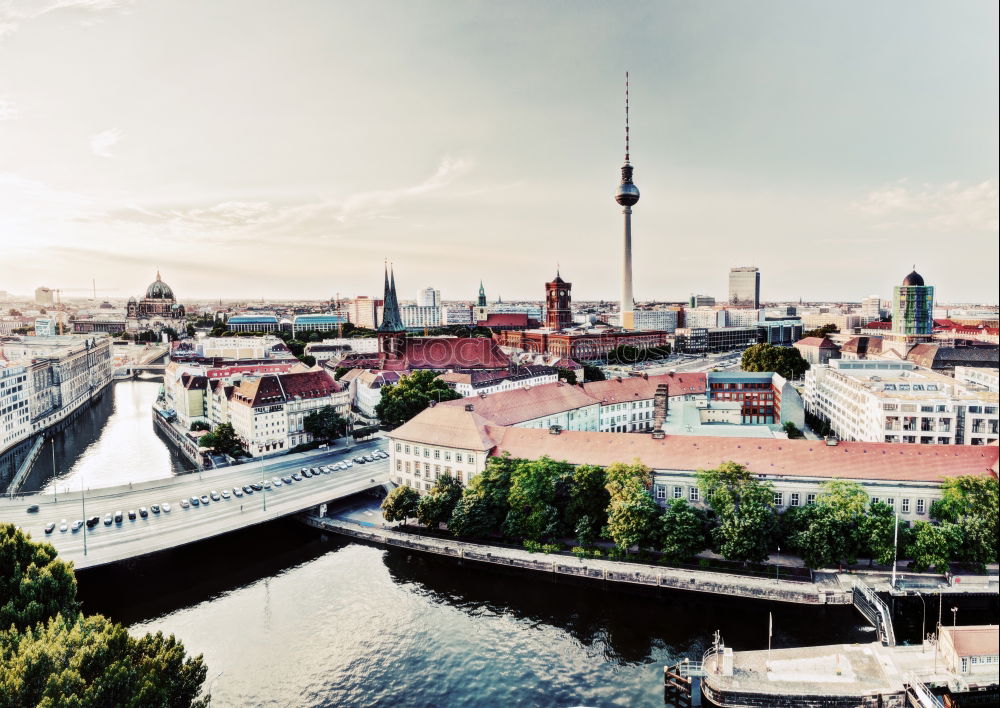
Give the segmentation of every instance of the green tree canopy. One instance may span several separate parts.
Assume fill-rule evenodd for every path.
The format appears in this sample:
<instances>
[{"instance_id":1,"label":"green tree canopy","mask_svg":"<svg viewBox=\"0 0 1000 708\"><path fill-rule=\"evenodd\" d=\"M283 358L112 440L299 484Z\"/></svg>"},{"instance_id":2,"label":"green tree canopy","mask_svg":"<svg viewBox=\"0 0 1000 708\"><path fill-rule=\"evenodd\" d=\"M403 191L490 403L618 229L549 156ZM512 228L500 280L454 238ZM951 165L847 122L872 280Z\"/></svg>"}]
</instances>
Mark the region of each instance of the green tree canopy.
<instances>
[{"instance_id":1,"label":"green tree canopy","mask_svg":"<svg viewBox=\"0 0 1000 708\"><path fill-rule=\"evenodd\" d=\"M383 517L388 521L403 521L416 516L417 506L420 500L420 493L408 486L399 486L392 490L383 500L381 506Z\"/></svg>"},{"instance_id":2,"label":"green tree canopy","mask_svg":"<svg viewBox=\"0 0 1000 708\"><path fill-rule=\"evenodd\" d=\"M76 599L76 581L71 565L58 559L55 549L51 544L34 542L20 529L11 524L0 524L0 628L14 627L18 631L61 613L66 616L73 616L79 609Z\"/></svg>"},{"instance_id":3,"label":"green tree canopy","mask_svg":"<svg viewBox=\"0 0 1000 708\"><path fill-rule=\"evenodd\" d=\"M942 499L935 501L930 508L931 517L942 522L956 524L960 540L955 549L955 560L980 565L996 562L999 540L998 533L1000 501L997 479L990 477L961 476L944 480L942 484Z\"/></svg>"},{"instance_id":4,"label":"green tree canopy","mask_svg":"<svg viewBox=\"0 0 1000 708\"><path fill-rule=\"evenodd\" d=\"M606 380L606 376L601 368L597 366L588 364L583 365L584 380L588 382L595 381L602 381Z\"/></svg>"},{"instance_id":5,"label":"green tree canopy","mask_svg":"<svg viewBox=\"0 0 1000 708\"><path fill-rule=\"evenodd\" d=\"M585 519L582 529L590 538L596 538L607 523L607 509L610 503L610 495L606 487L607 481L604 469L595 465L579 465L572 470L571 483L568 502L565 506L564 528L579 535L581 528L580 524Z\"/></svg>"},{"instance_id":6,"label":"green tree canopy","mask_svg":"<svg viewBox=\"0 0 1000 708\"><path fill-rule=\"evenodd\" d=\"M431 489L418 501L416 513L419 522L430 527L436 527L440 524L449 521L458 502L462 496L463 488L461 483L449 474L442 474L435 482Z\"/></svg>"},{"instance_id":7,"label":"green tree canopy","mask_svg":"<svg viewBox=\"0 0 1000 708\"><path fill-rule=\"evenodd\" d=\"M218 453L228 455L234 458L246 456L247 454L235 432L231 423L221 423L215 427L213 431L201 437L199 441L200 446L212 449Z\"/></svg>"},{"instance_id":8,"label":"green tree canopy","mask_svg":"<svg viewBox=\"0 0 1000 708\"><path fill-rule=\"evenodd\" d=\"M792 380L801 378L809 366L796 348L777 346L767 343L760 343L751 346L744 350L741 360L741 367L743 371L752 372L775 372L787 379Z\"/></svg>"},{"instance_id":9,"label":"green tree canopy","mask_svg":"<svg viewBox=\"0 0 1000 708\"><path fill-rule=\"evenodd\" d=\"M945 522L939 525L919 521L914 523L913 534L913 539L908 550L915 570L922 572L930 568L939 573L947 572L950 560L954 554L956 548L961 542L959 529L956 524Z\"/></svg>"},{"instance_id":10,"label":"green tree canopy","mask_svg":"<svg viewBox=\"0 0 1000 708\"><path fill-rule=\"evenodd\" d=\"M571 385L575 385L577 382L577 377L575 372L567 368L559 367L557 370L558 378Z\"/></svg>"},{"instance_id":11,"label":"green tree canopy","mask_svg":"<svg viewBox=\"0 0 1000 708\"><path fill-rule=\"evenodd\" d=\"M718 517L718 525L713 531L713 536L719 551L726 559L758 563L766 560L776 525L776 520L773 502L773 489L769 483L760 482L745 467L734 462L725 462L714 470L697 471L698 487L706 501Z\"/></svg>"},{"instance_id":12,"label":"green tree canopy","mask_svg":"<svg viewBox=\"0 0 1000 708\"><path fill-rule=\"evenodd\" d=\"M207 671L202 656L188 658L182 644L172 636L164 637L161 633L135 638L124 627L98 615L87 617L74 614L68 618L58 615L21 633L11 628L0 632L0 700L6 706L110 706L130 708L189 706L208 706L208 698L198 699Z\"/></svg>"},{"instance_id":13,"label":"green tree canopy","mask_svg":"<svg viewBox=\"0 0 1000 708\"><path fill-rule=\"evenodd\" d=\"M659 510L649 491L652 486L652 470L637 460L631 464L615 463L607 467L605 471L606 487L609 497L609 505L607 511L607 534L621 550L626 550L634 546L645 546L655 542L655 522Z\"/></svg>"},{"instance_id":14,"label":"green tree canopy","mask_svg":"<svg viewBox=\"0 0 1000 708\"><path fill-rule=\"evenodd\" d=\"M555 536L560 533L561 516L557 501L562 481L572 478L572 467L566 463L553 461L546 456L534 461L521 460L515 467L511 475L508 499L509 510L503 527L505 535L514 538L537 541Z\"/></svg>"},{"instance_id":15,"label":"green tree canopy","mask_svg":"<svg viewBox=\"0 0 1000 708\"><path fill-rule=\"evenodd\" d=\"M346 432L347 421L337 412L334 406L327 405L307 415L303 420L303 426L306 432L310 434L316 439L322 441L331 441L343 436Z\"/></svg>"},{"instance_id":16,"label":"green tree canopy","mask_svg":"<svg viewBox=\"0 0 1000 708\"><path fill-rule=\"evenodd\" d=\"M459 394L438 378L438 373L427 370L421 370L402 377L397 384L388 384L381 389L381 398L375 409L376 414L384 425L397 428L427 408L431 401L446 401L461 398Z\"/></svg>"},{"instance_id":17,"label":"green tree canopy","mask_svg":"<svg viewBox=\"0 0 1000 708\"><path fill-rule=\"evenodd\" d=\"M706 548L704 532L705 523L704 512L692 506L684 499L671 499L667 504L664 512L660 518L659 547L668 559L677 562L688 560Z\"/></svg>"},{"instance_id":18,"label":"green tree canopy","mask_svg":"<svg viewBox=\"0 0 1000 708\"><path fill-rule=\"evenodd\" d=\"M802 333L803 338L811 337L822 338L832 333L839 333L839 328L834 324L830 323L817 328Z\"/></svg>"},{"instance_id":19,"label":"green tree canopy","mask_svg":"<svg viewBox=\"0 0 1000 708\"><path fill-rule=\"evenodd\" d=\"M509 510L508 498L511 476L518 462L505 454L501 457L493 457L489 459L483 472L472 479L464 491L462 497L456 505L449 523L449 529L458 536L473 537L485 537L499 532Z\"/></svg>"}]
</instances>

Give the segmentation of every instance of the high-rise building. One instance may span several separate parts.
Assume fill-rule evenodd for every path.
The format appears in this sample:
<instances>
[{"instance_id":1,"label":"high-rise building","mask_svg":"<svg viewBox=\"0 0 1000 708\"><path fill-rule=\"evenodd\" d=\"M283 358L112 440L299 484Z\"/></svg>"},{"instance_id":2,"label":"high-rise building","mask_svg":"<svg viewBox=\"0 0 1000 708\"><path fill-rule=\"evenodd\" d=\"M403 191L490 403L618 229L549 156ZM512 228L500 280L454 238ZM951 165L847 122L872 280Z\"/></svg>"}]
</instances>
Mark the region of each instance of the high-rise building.
<instances>
[{"instance_id":1,"label":"high-rise building","mask_svg":"<svg viewBox=\"0 0 1000 708\"><path fill-rule=\"evenodd\" d=\"M729 282L729 305L759 309L760 305L760 276L758 267L735 267L730 269Z\"/></svg>"},{"instance_id":2,"label":"high-rise building","mask_svg":"<svg viewBox=\"0 0 1000 708\"><path fill-rule=\"evenodd\" d=\"M892 335L897 338L904 338L911 341L929 339L933 331L934 287L925 285L923 277L914 270L903 279L901 286L894 286L892 309L893 318L892 325Z\"/></svg>"},{"instance_id":3,"label":"high-rise building","mask_svg":"<svg viewBox=\"0 0 1000 708\"><path fill-rule=\"evenodd\" d=\"M693 308L704 307L714 307L716 303L714 296L692 294L689 299L689 307Z\"/></svg>"},{"instance_id":4,"label":"high-rise building","mask_svg":"<svg viewBox=\"0 0 1000 708\"><path fill-rule=\"evenodd\" d=\"M42 306L52 306L55 304L54 291L48 287L42 286L35 289L35 303Z\"/></svg>"},{"instance_id":5,"label":"high-rise building","mask_svg":"<svg viewBox=\"0 0 1000 708\"><path fill-rule=\"evenodd\" d=\"M432 287L428 287L418 291L417 302L418 307L439 307L441 304L440 290L437 290Z\"/></svg>"},{"instance_id":6,"label":"high-rise building","mask_svg":"<svg viewBox=\"0 0 1000 708\"><path fill-rule=\"evenodd\" d=\"M625 329L634 329L634 300L632 286L631 216L632 208L639 200L640 192L632 180L633 168L630 163L629 106L629 86L628 73L626 73L625 118L625 160L621 170L621 182L615 194L615 201L623 207L624 221L622 286L620 308L620 324Z\"/></svg>"},{"instance_id":7,"label":"high-rise building","mask_svg":"<svg viewBox=\"0 0 1000 708\"><path fill-rule=\"evenodd\" d=\"M861 301L861 316L865 323L881 319L882 315L882 300L877 296L872 296L865 298Z\"/></svg>"},{"instance_id":8,"label":"high-rise building","mask_svg":"<svg viewBox=\"0 0 1000 708\"><path fill-rule=\"evenodd\" d=\"M561 330L572 326L571 299L571 283L564 282L558 271L556 278L546 284L545 315L545 326L550 329Z\"/></svg>"},{"instance_id":9,"label":"high-rise building","mask_svg":"<svg viewBox=\"0 0 1000 708\"><path fill-rule=\"evenodd\" d=\"M371 329L375 329L378 322L378 307L382 305L384 301L371 298L368 296L358 296L348 305L348 315L350 322L356 326Z\"/></svg>"}]
</instances>

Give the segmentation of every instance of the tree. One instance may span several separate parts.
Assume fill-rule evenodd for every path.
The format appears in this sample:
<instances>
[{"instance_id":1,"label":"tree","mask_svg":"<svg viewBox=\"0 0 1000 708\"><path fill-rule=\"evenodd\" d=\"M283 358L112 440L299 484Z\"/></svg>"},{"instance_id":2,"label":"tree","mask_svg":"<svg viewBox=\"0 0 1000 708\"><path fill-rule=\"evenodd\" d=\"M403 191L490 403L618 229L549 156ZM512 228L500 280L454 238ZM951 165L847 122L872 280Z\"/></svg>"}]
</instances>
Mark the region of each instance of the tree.
<instances>
[{"instance_id":1,"label":"tree","mask_svg":"<svg viewBox=\"0 0 1000 708\"><path fill-rule=\"evenodd\" d=\"M127 708L144 708L148 706L208 706L209 698L198 699L208 671L201 655L188 659L182 644L172 636L164 637L162 633L148 634L138 638L131 636L125 627L98 615L86 617L76 614L66 617L60 614L23 632L10 629L0 632L0 691L4 705L83 706L121 706Z\"/></svg>"},{"instance_id":2,"label":"tree","mask_svg":"<svg viewBox=\"0 0 1000 708\"><path fill-rule=\"evenodd\" d=\"M235 432L231 423L221 423L211 432L206 434L200 438L199 444L203 447L213 449L215 452L236 458L244 456L247 454Z\"/></svg>"},{"instance_id":3,"label":"tree","mask_svg":"<svg viewBox=\"0 0 1000 708\"><path fill-rule=\"evenodd\" d=\"M350 369L347 367L342 366L338 366L335 370L334 377L335 380L340 380Z\"/></svg>"},{"instance_id":4,"label":"tree","mask_svg":"<svg viewBox=\"0 0 1000 708\"><path fill-rule=\"evenodd\" d=\"M376 414L384 425L398 427L418 414L428 407L431 401L446 401L461 398L459 394L438 378L438 374L428 370L421 370L402 377L397 384L386 385L381 390L381 398L375 409Z\"/></svg>"},{"instance_id":5,"label":"tree","mask_svg":"<svg viewBox=\"0 0 1000 708\"><path fill-rule=\"evenodd\" d=\"M510 487L508 497L509 510L503 528L505 535L512 538L539 541L559 534L561 520L557 502L558 488L562 480L572 476L572 467L566 463L556 462L544 456L538 460L532 461L521 460L515 467L510 477Z\"/></svg>"},{"instance_id":6,"label":"tree","mask_svg":"<svg viewBox=\"0 0 1000 708\"><path fill-rule=\"evenodd\" d=\"M804 435L792 421L786 421L783 426L784 432L788 435L789 439L800 439L804 437Z\"/></svg>"},{"instance_id":7,"label":"tree","mask_svg":"<svg viewBox=\"0 0 1000 708\"><path fill-rule=\"evenodd\" d=\"M919 521L914 524L914 531L913 540L908 550L913 562L913 568L919 572L932 568L939 573L946 572L955 547L960 543L957 525L947 522L940 525Z\"/></svg>"},{"instance_id":8,"label":"tree","mask_svg":"<svg viewBox=\"0 0 1000 708\"><path fill-rule=\"evenodd\" d=\"M573 469L570 481L569 498L565 506L564 519L565 528L579 534L581 521L586 518L591 531L595 537L607 523L607 509L610 503L610 495L606 487L606 474L602 467L594 465L579 465Z\"/></svg>"},{"instance_id":9,"label":"tree","mask_svg":"<svg viewBox=\"0 0 1000 708\"><path fill-rule=\"evenodd\" d=\"M870 505L868 512L861 520L858 531L859 552L869 557L870 561L882 565L891 565L896 557L897 529L895 528L897 521L895 510L884 503L872 501ZM899 522L902 528L903 523Z\"/></svg>"},{"instance_id":10,"label":"tree","mask_svg":"<svg viewBox=\"0 0 1000 708\"><path fill-rule=\"evenodd\" d=\"M562 380L571 385L575 385L577 382L577 377L574 371L560 366L557 370L559 379Z\"/></svg>"},{"instance_id":11,"label":"tree","mask_svg":"<svg viewBox=\"0 0 1000 708\"><path fill-rule=\"evenodd\" d=\"M419 492L408 486L399 486L392 490L383 500L381 506L383 517L388 521L403 521L416 515L417 506L420 500Z\"/></svg>"},{"instance_id":12,"label":"tree","mask_svg":"<svg viewBox=\"0 0 1000 708\"><path fill-rule=\"evenodd\" d=\"M703 496L718 518L719 524L713 531L713 537L719 550L726 559L758 563L766 560L776 524L773 502L773 489L770 484L761 482L751 475L745 467L734 462L724 462L718 469L697 472L698 485Z\"/></svg>"},{"instance_id":13,"label":"tree","mask_svg":"<svg viewBox=\"0 0 1000 708\"><path fill-rule=\"evenodd\" d=\"M416 514L419 522L430 527L436 527L440 524L449 521L458 502L462 496L463 488L461 483L449 474L442 474L435 482L430 491L421 498L417 505Z\"/></svg>"},{"instance_id":14,"label":"tree","mask_svg":"<svg viewBox=\"0 0 1000 708\"><path fill-rule=\"evenodd\" d=\"M347 422L336 410L334 406L327 405L307 415L303 420L303 429L317 440L329 442L343 436L346 432Z\"/></svg>"},{"instance_id":15,"label":"tree","mask_svg":"<svg viewBox=\"0 0 1000 708\"><path fill-rule=\"evenodd\" d=\"M607 379L603 371L600 367L588 364L584 364L583 367L584 379L586 382L597 381L603 381Z\"/></svg>"},{"instance_id":16,"label":"tree","mask_svg":"<svg viewBox=\"0 0 1000 708\"><path fill-rule=\"evenodd\" d=\"M942 498L931 505L930 516L937 520L957 525L959 541L954 551L956 560L981 566L997 561L998 535L998 509L1000 505L997 479L990 477L961 476L947 479L942 483Z\"/></svg>"},{"instance_id":17,"label":"tree","mask_svg":"<svg viewBox=\"0 0 1000 708\"><path fill-rule=\"evenodd\" d=\"M172 636L155 635L131 636L125 627L99 616L83 617L76 599L76 581L70 565L58 560L52 545L36 542L11 524L0 524L0 701L1 705L24 706L207 706L208 698L198 699L207 671L202 657L187 658L183 645Z\"/></svg>"},{"instance_id":18,"label":"tree","mask_svg":"<svg viewBox=\"0 0 1000 708\"><path fill-rule=\"evenodd\" d=\"M211 430L211 426L207 422L203 421L195 421L190 424L189 430L194 431L207 431Z\"/></svg>"},{"instance_id":19,"label":"tree","mask_svg":"<svg viewBox=\"0 0 1000 708\"><path fill-rule=\"evenodd\" d=\"M760 343L751 346L744 350L741 360L741 367L743 371L752 372L775 372L787 379L792 380L801 378L809 366L796 348L776 346L766 343Z\"/></svg>"},{"instance_id":20,"label":"tree","mask_svg":"<svg viewBox=\"0 0 1000 708\"><path fill-rule=\"evenodd\" d=\"M57 553L51 544L33 542L28 535L13 524L0 524L0 628L14 627L19 632L32 625L61 613L66 616L74 615L79 609L76 599L76 582L72 567L57 558Z\"/></svg>"},{"instance_id":21,"label":"tree","mask_svg":"<svg viewBox=\"0 0 1000 708\"><path fill-rule=\"evenodd\" d=\"M625 551L634 546L644 547L654 541L655 531L655 521L660 510L639 477L633 476L622 480L619 484L615 484L612 492L612 482L607 485L611 496L611 500L608 511L608 533L619 549Z\"/></svg>"},{"instance_id":22,"label":"tree","mask_svg":"<svg viewBox=\"0 0 1000 708\"><path fill-rule=\"evenodd\" d=\"M685 561L705 549L706 545L703 531L704 525L704 513L693 507L684 499L672 499L667 504L664 512L660 519L659 547L668 559L677 562Z\"/></svg>"},{"instance_id":23,"label":"tree","mask_svg":"<svg viewBox=\"0 0 1000 708\"><path fill-rule=\"evenodd\" d=\"M809 331L803 332L802 337L806 338L810 337L823 338L832 333L839 333L839 328L834 324L830 323Z\"/></svg>"},{"instance_id":24,"label":"tree","mask_svg":"<svg viewBox=\"0 0 1000 708\"><path fill-rule=\"evenodd\" d=\"M512 472L519 462L505 454L500 457L493 457L489 459L483 472L472 479L464 491L462 497L456 505L449 523L449 528L456 536L471 537L485 537L499 532L509 510L508 497Z\"/></svg>"}]
</instances>

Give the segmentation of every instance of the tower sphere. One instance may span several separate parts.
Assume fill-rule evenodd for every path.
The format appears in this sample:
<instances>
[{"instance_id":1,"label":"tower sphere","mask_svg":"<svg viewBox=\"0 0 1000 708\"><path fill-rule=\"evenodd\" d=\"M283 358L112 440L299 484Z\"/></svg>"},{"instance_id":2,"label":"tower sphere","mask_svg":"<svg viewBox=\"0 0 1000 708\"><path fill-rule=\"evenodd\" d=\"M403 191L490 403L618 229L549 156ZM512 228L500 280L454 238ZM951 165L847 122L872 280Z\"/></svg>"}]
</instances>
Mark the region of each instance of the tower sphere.
<instances>
[{"instance_id":1,"label":"tower sphere","mask_svg":"<svg viewBox=\"0 0 1000 708\"><path fill-rule=\"evenodd\" d=\"M626 206L631 206L637 203L640 197L640 193L635 184L628 182L619 185L615 193L615 200L619 205Z\"/></svg>"}]
</instances>

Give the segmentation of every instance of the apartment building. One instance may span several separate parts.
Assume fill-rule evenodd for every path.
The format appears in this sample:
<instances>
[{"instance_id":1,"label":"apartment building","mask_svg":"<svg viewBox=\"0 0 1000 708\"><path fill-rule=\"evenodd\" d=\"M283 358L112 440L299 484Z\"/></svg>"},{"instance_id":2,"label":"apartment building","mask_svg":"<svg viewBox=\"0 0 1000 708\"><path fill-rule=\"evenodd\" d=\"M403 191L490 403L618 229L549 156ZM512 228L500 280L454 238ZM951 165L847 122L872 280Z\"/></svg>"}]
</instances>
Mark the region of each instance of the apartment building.
<instances>
[{"instance_id":1,"label":"apartment building","mask_svg":"<svg viewBox=\"0 0 1000 708\"><path fill-rule=\"evenodd\" d=\"M806 374L804 398L807 411L828 422L833 430L842 440L895 443L951 445L996 445L998 434L998 393L977 384L971 384L918 367L908 361L859 360L831 360L827 366L813 366Z\"/></svg>"}]
</instances>

